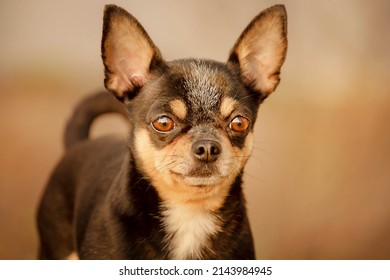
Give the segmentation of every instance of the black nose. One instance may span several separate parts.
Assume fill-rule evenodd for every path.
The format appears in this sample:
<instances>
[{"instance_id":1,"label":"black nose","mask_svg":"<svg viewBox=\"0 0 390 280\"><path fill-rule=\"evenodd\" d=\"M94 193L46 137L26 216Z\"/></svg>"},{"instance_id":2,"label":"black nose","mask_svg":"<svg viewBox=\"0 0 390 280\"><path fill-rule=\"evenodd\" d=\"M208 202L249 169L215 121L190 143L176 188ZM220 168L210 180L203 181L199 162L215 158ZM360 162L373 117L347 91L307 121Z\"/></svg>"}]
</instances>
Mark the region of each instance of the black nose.
<instances>
[{"instance_id":1,"label":"black nose","mask_svg":"<svg viewBox=\"0 0 390 280\"><path fill-rule=\"evenodd\" d=\"M195 142L192 147L192 151L196 159L206 162L212 162L216 160L221 152L221 146L218 142L211 140L202 140Z\"/></svg>"}]
</instances>

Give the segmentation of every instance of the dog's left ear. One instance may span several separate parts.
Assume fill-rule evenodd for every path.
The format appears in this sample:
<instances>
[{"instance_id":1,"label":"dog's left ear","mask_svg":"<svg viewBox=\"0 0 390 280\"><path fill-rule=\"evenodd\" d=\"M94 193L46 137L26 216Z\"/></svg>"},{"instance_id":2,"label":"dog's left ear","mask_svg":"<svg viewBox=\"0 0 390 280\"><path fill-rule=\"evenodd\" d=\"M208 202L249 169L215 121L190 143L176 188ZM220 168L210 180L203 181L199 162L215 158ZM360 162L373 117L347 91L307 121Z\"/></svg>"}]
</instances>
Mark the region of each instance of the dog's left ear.
<instances>
[{"instance_id":1,"label":"dog's left ear","mask_svg":"<svg viewBox=\"0 0 390 280\"><path fill-rule=\"evenodd\" d=\"M116 96L119 100L124 101L128 98L131 99L138 90L145 85L149 77L152 66L163 62L159 49L154 44L140 23L130 14L125 10L114 5L107 5L104 12L102 46L101 44L102 57L105 68L105 87Z\"/></svg>"},{"instance_id":2,"label":"dog's left ear","mask_svg":"<svg viewBox=\"0 0 390 280\"><path fill-rule=\"evenodd\" d=\"M263 11L256 17L253 20L243 32L234 46L229 56L228 64L238 65L243 83L254 91L262 95L262 100L275 90L280 80L280 70L286 56L287 48L287 15L284 5L275 5Z\"/></svg>"}]
</instances>

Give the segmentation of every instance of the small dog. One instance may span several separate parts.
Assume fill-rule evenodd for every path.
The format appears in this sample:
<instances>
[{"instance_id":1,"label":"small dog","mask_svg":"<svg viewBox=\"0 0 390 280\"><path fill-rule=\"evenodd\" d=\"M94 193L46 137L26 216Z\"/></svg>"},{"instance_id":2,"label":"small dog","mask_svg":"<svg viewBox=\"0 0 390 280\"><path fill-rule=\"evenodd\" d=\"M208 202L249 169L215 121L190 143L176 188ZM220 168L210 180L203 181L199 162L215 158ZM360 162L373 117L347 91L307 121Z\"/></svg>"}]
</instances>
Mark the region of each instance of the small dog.
<instances>
[{"instance_id":1,"label":"small dog","mask_svg":"<svg viewBox=\"0 0 390 280\"><path fill-rule=\"evenodd\" d=\"M102 43L102 56L105 69L105 86L120 102L106 93L87 98L78 107L68 123L65 133L66 153L52 174L42 199L38 213L38 225L40 236L40 259L63 259L75 252L80 259L255 259L254 247L242 189L242 172L252 149L253 129L259 106L277 86L280 80L280 69L285 59L287 48L287 18L284 6L277 5L264 10L251 22L238 39L225 63L208 60L186 59L167 62L139 22L125 10L112 4L105 7ZM108 136L92 140L87 138L90 125L96 117L107 112L118 112L127 117L131 127L127 142Z\"/></svg>"}]
</instances>

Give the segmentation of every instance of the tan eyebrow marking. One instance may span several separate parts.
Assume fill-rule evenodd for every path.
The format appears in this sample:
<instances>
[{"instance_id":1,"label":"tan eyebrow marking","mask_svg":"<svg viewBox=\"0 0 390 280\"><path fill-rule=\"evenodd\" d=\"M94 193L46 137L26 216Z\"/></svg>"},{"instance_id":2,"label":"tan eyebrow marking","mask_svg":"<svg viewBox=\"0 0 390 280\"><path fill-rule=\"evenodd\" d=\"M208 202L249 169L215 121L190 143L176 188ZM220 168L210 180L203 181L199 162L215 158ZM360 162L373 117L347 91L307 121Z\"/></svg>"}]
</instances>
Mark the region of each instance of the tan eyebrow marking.
<instances>
[{"instance_id":1,"label":"tan eyebrow marking","mask_svg":"<svg viewBox=\"0 0 390 280\"><path fill-rule=\"evenodd\" d=\"M223 118L225 118L229 116L233 111L236 107L237 101L229 97L227 97L223 99L220 107L220 111Z\"/></svg>"},{"instance_id":2,"label":"tan eyebrow marking","mask_svg":"<svg viewBox=\"0 0 390 280\"><path fill-rule=\"evenodd\" d=\"M178 99L177 99L170 101L170 103L169 104L172 111L177 117L181 119L185 119L186 115L187 115L187 108L184 102Z\"/></svg>"}]
</instances>

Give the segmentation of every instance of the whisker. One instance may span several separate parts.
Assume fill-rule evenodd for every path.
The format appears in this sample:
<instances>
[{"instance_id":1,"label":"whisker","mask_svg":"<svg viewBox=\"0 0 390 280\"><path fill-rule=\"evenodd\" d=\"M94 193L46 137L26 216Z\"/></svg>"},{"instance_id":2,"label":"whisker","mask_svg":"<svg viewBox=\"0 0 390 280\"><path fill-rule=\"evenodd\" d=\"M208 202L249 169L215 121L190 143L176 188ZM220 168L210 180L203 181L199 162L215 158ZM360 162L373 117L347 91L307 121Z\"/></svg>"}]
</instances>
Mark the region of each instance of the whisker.
<instances>
[{"instance_id":1,"label":"whisker","mask_svg":"<svg viewBox=\"0 0 390 280\"><path fill-rule=\"evenodd\" d=\"M276 154L261 148L255 146L254 145L253 150L262 152L269 155L276 157L278 156Z\"/></svg>"},{"instance_id":2,"label":"whisker","mask_svg":"<svg viewBox=\"0 0 390 280\"><path fill-rule=\"evenodd\" d=\"M175 163L175 161L172 161L168 162L161 164L158 166L157 167L152 174L149 174L149 176L143 176L136 182L135 182L134 186L135 186L140 183L144 179L149 181L157 176L158 176L159 173L171 165ZM150 187L150 184L147 189L147 191Z\"/></svg>"}]
</instances>

